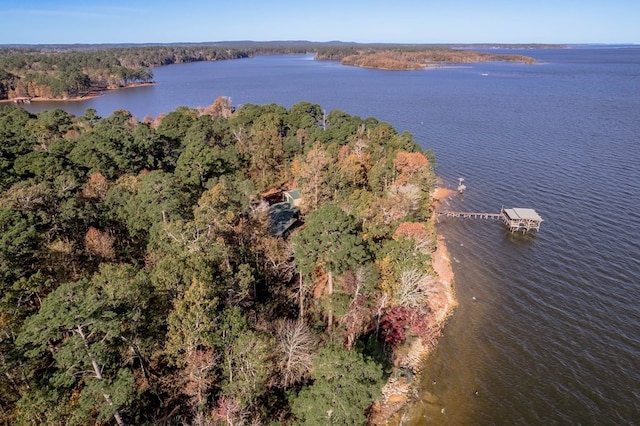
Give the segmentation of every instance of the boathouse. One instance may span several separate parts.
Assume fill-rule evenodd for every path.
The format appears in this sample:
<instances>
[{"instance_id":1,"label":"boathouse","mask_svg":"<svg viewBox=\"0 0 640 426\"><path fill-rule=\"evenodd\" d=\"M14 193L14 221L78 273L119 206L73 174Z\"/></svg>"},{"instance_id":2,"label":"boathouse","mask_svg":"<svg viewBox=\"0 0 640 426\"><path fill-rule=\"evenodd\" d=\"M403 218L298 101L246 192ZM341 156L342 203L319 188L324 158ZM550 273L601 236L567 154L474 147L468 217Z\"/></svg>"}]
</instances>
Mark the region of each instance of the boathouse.
<instances>
[{"instance_id":1,"label":"boathouse","mask_svg":"<svg viewBox=\"0 0 640 426\"><path fill-rule=\"evenodd\" d=\"M435 213L438 217L443 216L447 217L472 218L502 220L512 232L517 231L527 232L531 230L540 231L540 225L543 220L535 210L527 208L516 208L506 209L502 208L500 213L472 212L444 211L439 211Z\"/></svg>"},{"instance_id":2,"label":"boathouse","mask_svg":"<svg viewBox=\"0 0 640 426\"><path fill-rule=\"evenodd\" d=\"M523 232L527 232L533 230L539 231L540 225L543 220L537 213L535 210L527 208L516 208L506 209L502 208L501 213L503 222L508 226L510 231L517 231L522 230Z\"/></svg>"}]
</instances>

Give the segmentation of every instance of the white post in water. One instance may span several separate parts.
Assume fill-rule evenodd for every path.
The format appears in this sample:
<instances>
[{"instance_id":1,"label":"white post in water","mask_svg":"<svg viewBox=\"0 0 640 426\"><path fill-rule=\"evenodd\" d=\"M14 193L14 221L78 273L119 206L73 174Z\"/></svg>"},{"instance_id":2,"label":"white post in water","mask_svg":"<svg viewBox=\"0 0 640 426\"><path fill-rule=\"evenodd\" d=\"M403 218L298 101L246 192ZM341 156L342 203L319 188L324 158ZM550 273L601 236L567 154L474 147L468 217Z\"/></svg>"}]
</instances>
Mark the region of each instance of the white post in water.
<instances>
[{"instance_id":1,"label":"white post in water","mask_svg":"<svg viewBox=\"0 0 640 426\"><path fill-rule=\"evenodd\" d=\"M466 186L462 183L464 182L464 178L460 177L459 179L458 177L458 191L459 193L463 193L466 188Z\"/></svg>"}]
</instances>

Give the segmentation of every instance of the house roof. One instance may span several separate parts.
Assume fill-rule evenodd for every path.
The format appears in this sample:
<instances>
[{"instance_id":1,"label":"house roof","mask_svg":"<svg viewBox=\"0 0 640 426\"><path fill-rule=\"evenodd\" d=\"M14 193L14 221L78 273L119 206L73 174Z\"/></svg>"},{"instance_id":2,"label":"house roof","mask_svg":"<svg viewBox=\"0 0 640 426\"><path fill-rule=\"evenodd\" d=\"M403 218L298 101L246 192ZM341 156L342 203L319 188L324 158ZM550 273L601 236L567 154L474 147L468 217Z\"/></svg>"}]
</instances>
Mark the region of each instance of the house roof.
<instances>
[{"instance_id":1,"label":"house roof","mask_svg":"<svg viewBox=\"0 0 640 426\"><path fill-rule=\"evenodd\" d=\"M292 190L286 191L285 190L283 194L287 195L293 199L294 200L296 200L300 198L301 197L299 189L294 189Z\"/></svg>"},{"instance_id":2,"label":"house roof","mask_svg":"<svg viewBox=\"0 0 640 426\"><path fill-rule=\"evenodd\" d=\"M298 218L298 210L296 207L292 207L288 202L282 202L271 205L269 209L269 224L268 228L271 233L276 236L281 236L297 222Z\"/></svg>"}]
</instances>

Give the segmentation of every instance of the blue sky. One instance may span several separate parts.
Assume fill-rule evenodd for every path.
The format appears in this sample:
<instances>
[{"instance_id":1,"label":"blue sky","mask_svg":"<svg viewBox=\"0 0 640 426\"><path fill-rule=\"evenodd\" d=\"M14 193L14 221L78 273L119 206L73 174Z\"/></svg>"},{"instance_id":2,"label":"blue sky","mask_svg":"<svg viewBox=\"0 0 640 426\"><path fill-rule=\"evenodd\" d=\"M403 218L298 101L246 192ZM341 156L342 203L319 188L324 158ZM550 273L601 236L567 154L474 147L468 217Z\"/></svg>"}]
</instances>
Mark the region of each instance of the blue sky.
<instances>
[{"instance_id":1,"label":"blue sky","mask_svg":"<svg viewBox=\"0 0 640 426\"><path fill-rule=\"evenodd\" d=\"M298 0L199 0L193 1L141 0L0 0L0 44L91 43L149 43L245 40L289 40L411 43L640 43L640 0L484 0L322 0L318 1Z\"/></svg>"}]
</instances>

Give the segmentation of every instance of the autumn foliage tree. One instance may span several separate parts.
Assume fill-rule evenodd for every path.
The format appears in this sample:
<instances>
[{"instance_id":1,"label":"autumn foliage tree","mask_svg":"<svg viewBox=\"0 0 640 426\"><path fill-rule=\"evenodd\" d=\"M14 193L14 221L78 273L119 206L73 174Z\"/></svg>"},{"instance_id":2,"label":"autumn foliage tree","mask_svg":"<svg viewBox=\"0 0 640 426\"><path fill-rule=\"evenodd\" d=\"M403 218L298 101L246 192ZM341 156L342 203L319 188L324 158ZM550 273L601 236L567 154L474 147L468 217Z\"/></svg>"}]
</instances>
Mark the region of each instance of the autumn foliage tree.
<instances>
[{"instance_id":1,"label":"autumn foliage tree","mask_svg":"<svg viewBox=\"0 0 640 426\"><path fill-rule=\"evenodd\" d=\"M227 119L231 117L233 111L233 107L231 103L231 99L223 96L224 97L218 97L213 103L213 104L203 109L202 112L203 114L210 115L214 119L222 118Z\"/></svg>"},{"instance_id":2,"label":"autumn foliage tree","mask_svg":"<svg viewBox=\"0 0 640 426\"><path fill-rule=\"evenodd\" d=\"M112 260L115 256L115 251L113 246L115 238L107 232L101 231L94 227L90 227L86 234L84 239L85 243L85 247L87 251L106 260Z\"/></svg>"},{"instance_id":3,"label":"autumn foliage tree","mask_svg":"<svg viewBox=\"0 0 640 426\"><path fill-rule=\"evenodd\" d=\"M106 195L109 188L109 184L103 173L97 172L89 175L86 183L83 189L82 194L84 197L89 198L100 199L100 200L104 199Z\"/></svg>"},{"instance_id":4,"label":"autumn foliage tree","mask_svg":"<svg viewBox=\"0 0 640 426\"><path fill-rule=\"evenodd\" d=\"M414 243L414 247L418 250L424 252L430 252L434 246L434 236L432 231L429 231L429 227L423 222L402 222L393 234L393 239L396 240L403 238L411 239Z\"/></svg>"},{"instance_id":5,"label":"autumn foliage tree","mask_svg":"<svg viewBox=\"0 0 640 426\"><path fill-rule=\"evenodd\" d=\"M321 201L325 201L327 194L328 168L332 161L330 156L324 147L319 143L315 143L312 148L306 155L305 160L295 159L292 167L294 176L299 186L305 194L305 208L311 210L317 209Z\"/></svg>"},{"instance_id":6,"label":"autumn foliage tree","mask_svg":"<svg viewBox=\"0 0 640 426\"><path fill-rule=\"evenodd\" d=\"M422 172L428 171L429 163L427 158L422 153L416 152L411 153L402 151L398 152L393 162L394 166L398 173L396 181L397 185L403 185L411 182L413 177Z\"/></svg>"},{"instance_id":7,"label":"autumn foliage tree","mask_svg":"<svg viewBox=\"0 0 640 426\"><path fill-rule=\"evenodd\" d=\"M366 151L367 145L364 140L359 139L355 142L353 147L346 145L340 148L338 155L338 165L340 172L340 176L342 185L354 187L363 187L367 185L367 175L371 167L371 155Z\"/></svg>"},{"instance_id":8,"label":"autumn foliage tree","mask_svg":"<svg viewBox=\"0 0 640 426\"><path fill-rule=\"evenodd\" d=\"M385 344L389 345L393 348L405 340L408 323L410 315L409 311L406 307L400 306L396 306L388 311L382 318L380 322L380 334Z\"/></svg>"},{"instance_id":9,"label":"autumn foliage tree","mask_svg":"<svg viewBox=\"0 0 640 426\"><path fill-rule=\"evenodd\" d=\"M497 54L439 47L406 47L391 49L387 48L347 49L341 52L329 52L327 48L318 55L322 58L336 60L341 60L341 64L372 68L399 70L418 70L445 64L460 63L469 63L491 61L509 61L527 63L535 63L535 59L521 55Z\"/></svg>"}]
</instances>

